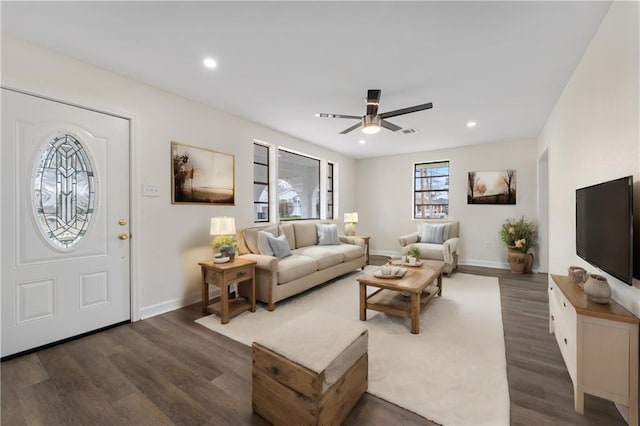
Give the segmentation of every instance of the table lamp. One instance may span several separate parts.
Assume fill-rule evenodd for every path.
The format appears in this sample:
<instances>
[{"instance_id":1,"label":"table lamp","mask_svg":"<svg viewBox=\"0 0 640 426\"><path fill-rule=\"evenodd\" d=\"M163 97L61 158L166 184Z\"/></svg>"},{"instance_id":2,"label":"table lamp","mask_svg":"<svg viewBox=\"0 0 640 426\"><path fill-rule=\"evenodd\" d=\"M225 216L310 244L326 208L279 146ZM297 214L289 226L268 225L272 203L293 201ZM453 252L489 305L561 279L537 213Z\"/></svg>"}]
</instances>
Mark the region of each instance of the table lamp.
<instances>
[{"instance_id":1,"label":"table lamp","mask_svg":"<svg viewBox=\"0 0 640 426\"><path fill-rule=\"evenodd\" d=\"M235 253L233 246L235 243L235 236L236 230L235 225L235 221L233 217L212 217L210 225L210 235L214 236L212 243L214 250L214 254L217 248L221 255L232 258Z\"/></svg>"},{"instance_id":2,"label":"table lamp","mask_svg":"<svg viewBox=\"0 0 640 426\"><path fill-rule=\"evenodd\" d=\"M358 221L358 213L356 212L351 212L349 213L345 213L344 215L345 229L344 231L346 236L352 236L356 235L356 225L355 225Z\"/></svg>"}]
</instances>

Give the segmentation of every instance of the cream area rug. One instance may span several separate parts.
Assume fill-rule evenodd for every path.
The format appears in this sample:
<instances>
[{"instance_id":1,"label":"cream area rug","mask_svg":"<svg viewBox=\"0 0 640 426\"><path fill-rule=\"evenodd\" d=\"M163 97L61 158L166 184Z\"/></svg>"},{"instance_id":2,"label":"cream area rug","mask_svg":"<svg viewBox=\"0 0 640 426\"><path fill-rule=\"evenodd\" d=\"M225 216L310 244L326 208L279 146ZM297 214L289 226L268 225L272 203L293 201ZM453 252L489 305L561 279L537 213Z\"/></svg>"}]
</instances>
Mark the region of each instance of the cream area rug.
<instances>
[{"instance_id":1,"label":"cream area rug","mask_svg":"<svg viewBox=\"0 0 640 426\"><path fill-rule=\"evenodd\" d=\"M508 425L510 407L499 287L497 278L454 273L452 278L443 278L443 296L435 298L421 313L420 335L410 334L410 320L367 310L367 322L362 322L369 330L369 383L367 392L443 425ZM355 321L359 320L359 291L356 278L365 273L371 273L378 267L368 266L364 272L355 272L288 300L277 303L275 311L270 312L260 303L255 313L246 312L234 318L226 325L221 325L218 316L210 315L197 320L199 324L247 345L262 333L311 310L322 311Z\"/></svg>"}]
</instances>

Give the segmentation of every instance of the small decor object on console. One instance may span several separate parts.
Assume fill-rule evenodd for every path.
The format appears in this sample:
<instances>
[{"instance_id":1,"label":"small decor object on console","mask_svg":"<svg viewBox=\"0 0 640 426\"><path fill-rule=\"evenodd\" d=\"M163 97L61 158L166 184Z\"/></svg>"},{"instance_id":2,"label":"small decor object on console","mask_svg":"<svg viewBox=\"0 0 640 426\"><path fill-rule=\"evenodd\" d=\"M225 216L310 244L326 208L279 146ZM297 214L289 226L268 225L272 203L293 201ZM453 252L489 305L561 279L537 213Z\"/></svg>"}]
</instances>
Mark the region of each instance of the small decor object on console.
<instances>
[{"instance_id":1,"label":"small decor object on console","mask_svg":"<svg viewBox=\"0 0 640 426\"><path fill-rule=\"evenodd\" d=\"M607 304L610 302L611 296L611 290L607 281L605 277L595 274L590 274L583 287L584 292L590 300L596 303Z\"/></svg>"},{"instance_id":2,"label":"small decor object on console","mask_svg":"<svg viewBox=\"0 0 640 426\"><path fill-rule=\"evenodd\" d=\"M568 269L568 275L571 280L580 286L586 281L589 276L587 272L584 268L577 266L570 266Z\"/></svg>"}]
</instances>

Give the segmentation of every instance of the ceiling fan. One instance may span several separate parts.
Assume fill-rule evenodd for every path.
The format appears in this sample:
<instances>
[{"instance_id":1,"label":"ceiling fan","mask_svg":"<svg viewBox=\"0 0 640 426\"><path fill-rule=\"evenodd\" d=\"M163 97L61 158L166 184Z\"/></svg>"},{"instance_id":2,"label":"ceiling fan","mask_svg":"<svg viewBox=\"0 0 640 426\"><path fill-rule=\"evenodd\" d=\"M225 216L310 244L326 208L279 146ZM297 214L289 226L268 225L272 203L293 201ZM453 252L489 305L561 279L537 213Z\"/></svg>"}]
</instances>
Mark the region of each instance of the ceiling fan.
<instances>
[{"instance_id":1,"label":"ceiling fan","mask_svg":"<svg viewBox=\"0 0 640 426\"><path fill-rule=\"evenodd\" d=\"M362 126L362 131L367 134L375 134L383 127L395 132L402 129L402 128L385 120L388 118L433 108L432 102L378 114L378 108L381 94L381 90L377 89L369 89L366 101L366 115L359 116L339 114L317 113L315 117L330 118L356 119L361 121L359 123L344 130L339 134L346 134Z\"/></svg>"}]
</instances>

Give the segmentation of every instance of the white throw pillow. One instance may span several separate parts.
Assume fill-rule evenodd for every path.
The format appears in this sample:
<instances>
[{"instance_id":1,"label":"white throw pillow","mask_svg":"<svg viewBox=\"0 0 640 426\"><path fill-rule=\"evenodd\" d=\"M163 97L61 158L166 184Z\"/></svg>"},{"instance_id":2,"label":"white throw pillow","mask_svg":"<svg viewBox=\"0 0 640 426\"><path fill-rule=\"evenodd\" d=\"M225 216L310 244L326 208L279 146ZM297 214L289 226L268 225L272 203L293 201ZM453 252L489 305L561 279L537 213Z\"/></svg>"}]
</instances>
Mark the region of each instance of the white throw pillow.
<instances>
[{"instance_id":1,"label":"white throw pillow","mask_svg":"<svg viewBox=\"0 0 640 426\"><path fill-rule=\"evenodd\" d=\"M318 241L318 245L339 245L340 243L338 236L338 230L336 224L324 224L318 223L316 225L317 229Z\"/></svg>"},{"instance_id":2,"label":"white throw pillow","mask_svg":"<svg viewBox=\"0 0 640 426\"><path fill-rule=\"evenodd\" d=\"M269 237L275 237L272 233L265 231L258 231L257 242L259 253L263 255L273 256L274 254L269 244Z\"/></svg>"}]
</instances>

